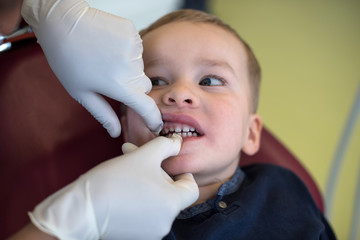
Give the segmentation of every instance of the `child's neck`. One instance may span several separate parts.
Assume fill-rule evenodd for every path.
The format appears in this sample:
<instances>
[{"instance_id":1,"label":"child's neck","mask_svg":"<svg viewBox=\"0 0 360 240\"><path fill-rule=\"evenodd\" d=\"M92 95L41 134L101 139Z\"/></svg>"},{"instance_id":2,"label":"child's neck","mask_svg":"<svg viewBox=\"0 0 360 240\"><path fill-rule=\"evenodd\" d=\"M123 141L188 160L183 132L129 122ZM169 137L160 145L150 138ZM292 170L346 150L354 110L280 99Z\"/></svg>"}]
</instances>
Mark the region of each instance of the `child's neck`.
<instances>
[{"instance_id":1,"label":"child's neck","mask_svg":"<svg viewBox=\"0 0 360 240\"><path fill-rule=\"evenodd\" d=\"M216 195L220 186L224 183L230 180L232 178L226 178L228 179L224 179L217 181L217 182L202 186L199 186L199 197L197 201L192 205L191 206L205 202L209 199L214 198Z\"/></svg>"}]
</instances>

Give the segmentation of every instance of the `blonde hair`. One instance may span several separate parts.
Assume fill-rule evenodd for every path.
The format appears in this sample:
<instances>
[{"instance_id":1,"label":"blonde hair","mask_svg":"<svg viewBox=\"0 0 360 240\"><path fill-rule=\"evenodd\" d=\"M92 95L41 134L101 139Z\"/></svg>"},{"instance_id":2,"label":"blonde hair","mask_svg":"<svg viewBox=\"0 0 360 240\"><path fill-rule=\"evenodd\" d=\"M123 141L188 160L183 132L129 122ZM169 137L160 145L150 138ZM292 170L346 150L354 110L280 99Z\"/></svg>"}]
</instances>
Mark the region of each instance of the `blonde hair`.
<instances>
[{"instance_id":1,"label":"blonde hair","mask_svg":"<svg viewBox=\"0 0 360 240\"><path fill-rule=\"evenodd\" d=\"M148 27L140 31L140 36L143 37L148 33L160 27L169 23L175 22L179 22L184 21L196 23L207 23L215 25L228 31L234 35L243 45L247 54L247 55L249 82L251 94L251 109L253 113L257 112L259 93L261 74L261 70L258 62L253 52L250 47L239 35L234 29L224 22L218 18L210 14L201 11L195 10L186 9L172 12L162 17L153 23Z\"/></svg>"}]
</instances>

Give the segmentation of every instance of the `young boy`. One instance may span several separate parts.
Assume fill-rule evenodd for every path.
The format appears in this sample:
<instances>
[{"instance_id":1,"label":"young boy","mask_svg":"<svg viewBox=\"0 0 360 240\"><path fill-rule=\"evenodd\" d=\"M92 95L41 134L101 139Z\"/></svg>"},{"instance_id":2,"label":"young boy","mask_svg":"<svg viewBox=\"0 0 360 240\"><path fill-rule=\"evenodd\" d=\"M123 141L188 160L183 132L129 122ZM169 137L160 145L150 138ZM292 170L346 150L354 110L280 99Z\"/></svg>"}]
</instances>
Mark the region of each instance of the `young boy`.
<instances>
[{"instance_id":1,"label":"young boy","mask_svg":"<svg viewBox=\"0 0 360 240\"><path fill-rule=\"evenodd\" d=\"M200 197L194 205L182 211L175 221L171 231L166 239L335 239L333 232L314 203L304 184L292 173L279 167L268 165L255 165L242 169L238 168L241 151L250 155L256 153L259 148L262 123L260 116L256 114L260 77L260 68L254 54L246 43L239 37L235 31L215 17L195 10L182 10L166 15L140 33L143 40L144 51L143 55L145 72L152 82L153 88L149 95L154 99L161 112L164 124L160 135L169 136L175 132L183 135L183 144L179 155L164 160L162 167L169 175L174 176L188 172L192 173L199 187ZM127 109L122 121L124 139L139 146L156 137L147 128L142 119L132 109Z\"/></svg>"}]
</instances>

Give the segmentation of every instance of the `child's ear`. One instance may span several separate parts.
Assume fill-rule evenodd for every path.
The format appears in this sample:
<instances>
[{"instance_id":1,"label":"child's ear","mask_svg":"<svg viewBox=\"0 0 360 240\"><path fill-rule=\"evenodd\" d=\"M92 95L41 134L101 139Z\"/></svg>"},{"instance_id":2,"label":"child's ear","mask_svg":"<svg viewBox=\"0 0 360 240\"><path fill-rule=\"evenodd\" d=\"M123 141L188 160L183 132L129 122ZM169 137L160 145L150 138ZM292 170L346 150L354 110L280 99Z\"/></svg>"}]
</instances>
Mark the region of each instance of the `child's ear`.
<instances>
[{"instance_id":1,"label":"child's ear","mask_svg":"<svg viewBox=\"0 0 360 240\"><path fill-rule=\"evenodd\" d=\"M124 143L127 142L128 142L128 129L127 118L126 114L123 114L120 118L121 130L122 128L121 132L121 136Z\"/></svg>"},{"instance_id":2,"label":"child's ear","mask_svg":"<svg viewBox=\"0 0 360 240\"><path fill-rule=\"evenodd\" d=\"M256 153L259 149L260 147L260 143L262 127L262 121L261 117L257 114L252 114L254 115L251 115L249 124L248 135L243 146L242 151L248 155L252 155Z\"/></svg>"}]
</instances>

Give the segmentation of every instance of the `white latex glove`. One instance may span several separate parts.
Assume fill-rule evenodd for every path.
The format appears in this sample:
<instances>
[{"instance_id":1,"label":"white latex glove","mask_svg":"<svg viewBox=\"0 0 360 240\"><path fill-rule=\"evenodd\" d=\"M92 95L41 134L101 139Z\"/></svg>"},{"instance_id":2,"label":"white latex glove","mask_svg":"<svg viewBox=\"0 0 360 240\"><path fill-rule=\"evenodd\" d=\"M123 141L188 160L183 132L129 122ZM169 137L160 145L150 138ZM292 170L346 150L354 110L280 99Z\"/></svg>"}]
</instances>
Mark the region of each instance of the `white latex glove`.
<instances>
[{"instance_id":1,"label":"white latex glove","mask_svg":"<svg viewBox=\"0 0 360 240\"><path fill-rule=\"evenodd\" d=\"M177 136L170 139L161 136L134 150L134 146L126 144L124 150L133 151L121 156L107 161L90 170L75 181L52 195L36 206L35 210L29 214L33 223L41 230L60 239L152 239L160 239L168 233L175 218L180 211L196 201L198 197L198 188L191 174L185 174L178 176L175 182L160 168L162 160L179 152L181 144L181 137Z\"/></svg>"},{"instance_id":2,"label":"white latex glove","mask_svg":"<svg viewBox=\"0 0 360 240\"><path fill-rule=\"evenodd\" d=\"M22 8L22 15L27 23L31 26L45 54L49 64L55 74L70 95L84 106L106 129L112 137L120 136L121 128L119 120L112 108L101 94L121 102L133 109L142 117L149 128L154 132L160 132L162 125L161 115L154 101L147 94L151 89L151 82L143 72L142 47L142 41L132 22L128 20L90 7L85 0L24 0Z\"/></svg>"}]
</instances>

